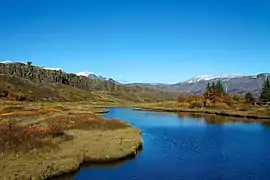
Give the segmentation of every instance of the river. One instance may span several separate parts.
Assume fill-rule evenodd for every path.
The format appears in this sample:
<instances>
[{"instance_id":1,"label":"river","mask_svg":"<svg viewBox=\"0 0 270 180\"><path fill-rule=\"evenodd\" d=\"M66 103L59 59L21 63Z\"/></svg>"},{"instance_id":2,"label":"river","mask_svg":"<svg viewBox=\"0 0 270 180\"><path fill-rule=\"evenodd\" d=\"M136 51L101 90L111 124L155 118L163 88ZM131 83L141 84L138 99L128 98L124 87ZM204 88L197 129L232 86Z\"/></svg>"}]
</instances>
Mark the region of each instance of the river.
<instances>
[{"instance_id":1,"label":"river","mask_svg":"<svg viewBox=\"0 0 270 180\"><path fill-rule=\"evenodd\" d=\"M142 130L142 135L144 143L142 152L137 155L134 159L108 166L95 166L83 167L79 171L73 178L77 180L117 180L121 179L126 180L173 180L184 179L191 180L195 179L206 180L229 180L270 179L270 128L265 124L251 122L247 123L241 122L235 122L235 119L230 119L218 116L207 116L187 114L179 114L155 112L136 111L126 108L111 108L109 113L104 115L105 118L115 118L123 120Z\"/></svg>"}]
</instances>

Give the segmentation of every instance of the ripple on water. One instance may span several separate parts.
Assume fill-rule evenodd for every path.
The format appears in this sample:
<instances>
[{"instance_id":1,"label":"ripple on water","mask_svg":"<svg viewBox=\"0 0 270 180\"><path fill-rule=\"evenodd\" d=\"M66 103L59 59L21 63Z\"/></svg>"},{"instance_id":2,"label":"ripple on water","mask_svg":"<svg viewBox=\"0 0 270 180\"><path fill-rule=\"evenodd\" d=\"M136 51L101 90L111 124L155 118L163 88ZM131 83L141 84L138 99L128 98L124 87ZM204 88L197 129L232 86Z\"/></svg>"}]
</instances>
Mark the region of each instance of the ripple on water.
<instances>
[{"instance_id":1,"label":"ripple on water","mask_svg":"<svg viewBox=\"0 0 270 180\"><path fill-rule=\"evenodd\" d=\"M99 166L83 168L75 175L75 179L80 180L85 180L89 179L93 180L118 179L135 179L139 180L150 179L160 180L191 179L204 179L211 180L222 179L227 180L266 179L270 179L270 146L269 142L270 132L270 128L264 125L256 123L238 122L237 119L218 116L213 116L185 114L159 113L136 111L124 108L114 108L107 114L103 115L108 118L116 118L124 120L141 129L144 143L143 150L136 158L119 165L111 167L105 167Z\"/></svg>"}]
</instances>

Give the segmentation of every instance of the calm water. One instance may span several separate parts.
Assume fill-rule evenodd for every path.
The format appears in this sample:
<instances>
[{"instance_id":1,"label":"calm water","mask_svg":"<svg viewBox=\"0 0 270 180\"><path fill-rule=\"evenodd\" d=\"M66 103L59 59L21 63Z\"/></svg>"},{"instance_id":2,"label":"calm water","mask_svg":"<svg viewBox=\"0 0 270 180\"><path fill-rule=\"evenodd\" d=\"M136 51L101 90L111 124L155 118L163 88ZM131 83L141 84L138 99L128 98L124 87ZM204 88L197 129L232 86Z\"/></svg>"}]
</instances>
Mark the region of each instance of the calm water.
<instances>
[{"instance_id":1,"label":"calm water","mask_svg":"<svg viewBox=\"0 0 270 180\"><path fill-rule=\"evenodd\" d=\"M136 158L113 166L93 166L81 169L74 177L77 180L117 180L121 179L126 180L161 180L196 179L215 180L223 179L229 180L270 179L270 128L264 125L257 123L248 123L230 122L235 119L226 119L222 117L214 116L207 116L184 114L176 114L134 111L130 109L112 108L109 113L103 116L107 118L117 118L128 122L142 130L142 136L144 141L143 150Z\"/></svg>"}]
</instances>

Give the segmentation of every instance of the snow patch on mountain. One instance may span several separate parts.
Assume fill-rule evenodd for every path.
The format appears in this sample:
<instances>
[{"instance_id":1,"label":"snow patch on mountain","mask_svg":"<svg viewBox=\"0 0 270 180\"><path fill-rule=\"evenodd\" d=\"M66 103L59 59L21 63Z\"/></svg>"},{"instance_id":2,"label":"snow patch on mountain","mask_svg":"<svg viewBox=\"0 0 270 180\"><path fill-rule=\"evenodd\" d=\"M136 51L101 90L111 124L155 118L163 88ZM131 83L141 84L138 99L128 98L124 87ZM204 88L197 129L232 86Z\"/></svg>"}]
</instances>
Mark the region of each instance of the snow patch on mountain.
<instances>
[{"instance_id":1,"label":"snow patch on mountain","mask_svg":"<svg viewBox=\"0 0 270 180\"><path fill-rule=\"evenodd\" d=\"M22 62L13 62L9 60L3 60L5 61L1 61L0 63L5 64L17 63L21 63L26 64L28 63Z\"/></svg>"},{"instance_id":2,"label":"snow patch on mountain","mask_svg":"<svg viewBox=\"0 0 270 180\"><path fill-rule=\"evenodd\" d=\"M61 68L53 68L45 67L42 69L50 70L61 71Z\"/></svg>"},{"instance_id":3,"label":"snow patch on mountain","mask_svg":"<svg viewBox=\"0 0 270 180\"><path fill-rule=\"evenodd\" d=\"M13 62L9 60L7 60L0 62L0 63L5 64L9 64Z\"/></svg>"},{"instance_id":4,"label":"snow patch on mountain","mask_svg":"<svg viewBox=\"0 0 270 180\"><path fill-rule=\"evenodd\" d=\"M83 76L87 77L92 73L88 72L79 72L75 74L78 76Z\"/></svg>"},{"instance_id":5,"label":"snow patch on mountain","mask_svg":"<svg viewBox=\"0 0 270 180\"><path fill-rule=\"evenodd\" d=\"M92 79L105 80L103 81L108 80L109 80L111 79L98 75L88 72L79 72L75 74L78 76L84 76Z\"/></svg>"},{"instance_id":6,"label":"snow patch on mountain","mask_svg":"<svg viewBox=\"0 0 270 180\"><path fill-rule=\"evenodd\" d=\"M186 83L197 83L201 81L219 80L224 81L229 81L231 79L235 78L244 77L240 75L232 75L218 76L214 76L202 75L191 79L189 79L183 82Z\"/></svg>"}]
</instances>

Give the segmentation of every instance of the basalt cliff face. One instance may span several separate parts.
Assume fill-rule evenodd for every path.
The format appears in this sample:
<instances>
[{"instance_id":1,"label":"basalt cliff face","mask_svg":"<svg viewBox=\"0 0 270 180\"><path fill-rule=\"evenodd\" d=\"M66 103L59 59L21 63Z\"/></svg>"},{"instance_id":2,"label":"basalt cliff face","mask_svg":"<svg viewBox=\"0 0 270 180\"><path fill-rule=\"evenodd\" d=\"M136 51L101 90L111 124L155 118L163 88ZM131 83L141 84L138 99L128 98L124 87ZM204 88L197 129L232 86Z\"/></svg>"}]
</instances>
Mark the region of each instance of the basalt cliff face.
<instances>
[{"instance_id":1,"label":"basalt cliff face","mask_svg":"<svg viewBox=\"0 0 270 180\"><path fill-rule=\"evenodd\" d=\"M57 100L65 100L69 101L78 100L88 100L98 101L100 100L113 101L150 102L161 101L166 100L170 100L174 98L175 94L153 88L137 86L130 87L116 82L109 79L101 79L81 76L71 73L66 73L59 69L48 69L23 63L0 63L0 80L1 84L0 87L1 93L0 97L16 94L21 96L25 99L34 100L44 99Z\"/></svg>"}]
</instances>

